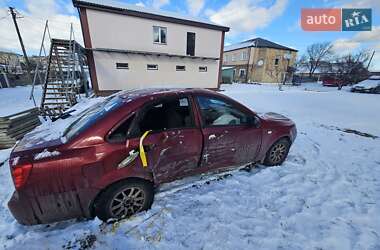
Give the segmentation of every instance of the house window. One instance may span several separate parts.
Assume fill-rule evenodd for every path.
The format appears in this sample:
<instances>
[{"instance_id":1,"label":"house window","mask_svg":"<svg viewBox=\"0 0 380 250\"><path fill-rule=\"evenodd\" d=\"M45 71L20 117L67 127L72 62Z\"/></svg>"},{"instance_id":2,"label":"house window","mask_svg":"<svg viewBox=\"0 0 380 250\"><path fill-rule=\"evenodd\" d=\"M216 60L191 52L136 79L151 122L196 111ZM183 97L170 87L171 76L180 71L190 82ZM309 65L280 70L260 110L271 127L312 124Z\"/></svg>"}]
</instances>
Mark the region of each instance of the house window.
<instances>
[{"instance_id":1,"label":"house window","mask_svg":"<svg viewBox=\"0 0 380 250\"><path fill-rule=\"evenodd\" d=\"M190 56L194 56L195 54L195 33L191 32L187 32L187 49L186 54Z\"/></svg>"},{"instance_id":2,"label":"house window","mask_svg":"<svg viewBox=\"0 0 380 250\"><path fill-rule=\"evenodd\" d=\"M236 55L232 54L232 59L230 60L234 62L235 60L235 56Z\"/></svg>"},{"instance_id":3,"label":"house window","mask_svg":"<svg viewBox=\"0 0 380 250\"><path fill-rule=\"evenodd\" d=\"M248 59L248 55L247 51L243 51L241 54L241 60L247 60Z\"/></svg>"},{"instance_id":4,"label":"house window","mask_svg":"<svg viewBox=\"0 0 380 250\"><path fill-rule=\"evenodd\" d=\"M116 68L119 69L129 69L129 64L127 63L116 63Z\"/></svg>"},{"instance_id":5,"label":"house window","mask_svg":"<svg viewBox=\"0 0 380 250\"><path fill-rule=\"evenodd\" d=\"M259 59L257 63L257 66L263 66L264 64L264 59Z\"/></svg>"},{"instance_id":6,"label":"house window","mask_svg":"<svg viewBox=\"0 0 380 250\"><path fill-rule=\"evenodd\" d=\"M275 58L274 65L274 66L278 66L279 64L279 58Z\"/></svg>"},{"instance_id":7,"label":"house window","mask_svg":"<svg viewBox=\"0 0 380 250\"><path fill-rule=\"evenodd\" d=\"M161 44L166 44L167 42L167 28L165 27L153 26L153 39L154 43Z\"/></svg>"},{"instance_id":8,"label":"house window","mask_svg":"<svg viewBox=\"0 0 380 250\"><path fill-rule=\"evenodd\" d=\"M158 65L156 64L147 64L147 70L158 70Z\"/></svg>"},{"instance_id":9,"label":"house window","mask_svg":"<svg viewBox=\"0 0 380 250\"><path fill-rule=\"evenodd\" d=\"M246 71L245 69L240 69L239 72L239 76L240 78L244 78L246 74L245 75Z\"/></svg>"},{"instance_id":10,"label":"house window","mask_svg":"<svg viewBox=\"0 0 380 250\"><path fill-rule=\"evenodd\" d=\"M226 55L224 55L224 61L227 62L228 62L228 56Z\"/></svg>"},{"instance_id":11,"label":"house window","mask_svg":"<svg viewBox=\"0 0 380 250\"><path fill-rule=\"evenodd\" d=\"M176 67L176 71L185 71L186 69L184 65L177 65Z\"/></svg>"},{"instance_id":12,"label":"house window","mask_svg":"<svg viewBox=\"0 0 380 250\"><path fill-rule=\"evenodd\" d=\"M199 66L199 72L207 72L207 66Z\"/></svg>"}]
</instances>

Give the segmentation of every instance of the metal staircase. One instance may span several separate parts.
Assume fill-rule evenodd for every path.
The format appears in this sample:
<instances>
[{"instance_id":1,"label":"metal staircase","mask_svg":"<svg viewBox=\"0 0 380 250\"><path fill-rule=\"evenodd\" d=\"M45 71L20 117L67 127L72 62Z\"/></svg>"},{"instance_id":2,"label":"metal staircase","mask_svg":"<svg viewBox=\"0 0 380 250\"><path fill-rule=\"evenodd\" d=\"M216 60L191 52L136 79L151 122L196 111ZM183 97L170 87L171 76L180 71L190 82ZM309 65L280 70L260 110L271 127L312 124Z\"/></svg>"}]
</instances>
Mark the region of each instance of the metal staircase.
<instances>
[{"instance_id":1,"label":"metal staircase","mask_svg":"<svg viewBox=\"0 0 380 250\"><path fill-rule=\"evenodd\" d=\"M83 88L87 94L87 80L84 72L85 56L85 51L83 47L78 44L75 40L71 40L51 39L50 51L47 64L47 69L44 81L43 92L40 110L44 116L54 117L58 117L66 110L77 103L77 98Z\"/></svg>"}]
</instances>

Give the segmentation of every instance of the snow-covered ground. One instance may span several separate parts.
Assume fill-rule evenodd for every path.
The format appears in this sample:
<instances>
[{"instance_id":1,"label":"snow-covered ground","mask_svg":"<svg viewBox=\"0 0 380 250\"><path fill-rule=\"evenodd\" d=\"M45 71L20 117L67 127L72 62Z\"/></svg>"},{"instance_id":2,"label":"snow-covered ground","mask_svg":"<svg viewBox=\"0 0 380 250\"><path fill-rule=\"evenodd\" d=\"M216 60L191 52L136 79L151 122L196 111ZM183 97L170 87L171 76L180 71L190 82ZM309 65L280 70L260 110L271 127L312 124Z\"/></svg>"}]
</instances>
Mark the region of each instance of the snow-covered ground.
<instances>
[{"instance_id":1,"label":"snow-covered ground","mask_svg":"<svg viewBox=\"0 0 380 250\"><path fill-rule=\"evenodd\" d=\"M33 100L29 99L31 94L32 86L28 85L29 86L21 86L13 88L0 88L0 117L3 117L29 109L35 107ZM34 89L34 96L37 106L39 106L41 100L42 90L41 85L36 85Z\"/></svg>"},{"instance_id":2,"label":"snow-covered ground","mask_svg":"<svg viewBox=\"0 0 380 250\"><path fill-rule=\"evenodd\" d=\"M104 225L98 219L80 222L71 221L47 225L28 227L18 225L7 210L6 204L13 190L7 162L0 170L0 248L19 249L84 249L90 247L100 249L307 249L380 249L380 139L354 134L360 132L380 137L379 95L361 94L309 84L297 87L285 87L280 92L275 86L241 85L223 85L224 93L240 101L258 112L272 111L287 115L297 123L298 136L285 163L280 167L265 168L258 166L250 171L235 171L217 176L194 177L164 185L156 196L152 209L114 225ZM0 151L0 162L9 155L9 150ZM1 100L6 97L0 89Z\"/></svg>"}]
</instances>

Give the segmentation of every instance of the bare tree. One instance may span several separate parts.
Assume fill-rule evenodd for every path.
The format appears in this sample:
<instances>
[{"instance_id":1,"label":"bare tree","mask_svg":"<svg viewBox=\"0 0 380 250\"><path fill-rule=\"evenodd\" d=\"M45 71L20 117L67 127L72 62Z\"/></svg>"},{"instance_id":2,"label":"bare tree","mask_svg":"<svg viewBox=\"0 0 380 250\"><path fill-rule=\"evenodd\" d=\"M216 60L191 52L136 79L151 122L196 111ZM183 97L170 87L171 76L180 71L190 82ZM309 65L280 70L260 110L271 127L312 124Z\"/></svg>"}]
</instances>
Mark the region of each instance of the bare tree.
<instances>
[{"instance_id":1,"label":"bare tree","mask_svg":"<svg viewBox=\"0 0 380 250\"><path fill-rule=\"evenodd\" d=\"M332 57L333 53L332 49L333 45L329 42L325 42L323 43L315 43L307 47L306 53L300 58L300 62L307 67L307 68L309 72L309 77L313 77L313 75L316 69L320 66L321 62L329 60Z\"/></svg>"},{"instance_id":2,"label":"bare tree","mask_svg":"<svg viewBox=\"0 0 380 250\"><path fill-rule=\"evenodd\" d=\"M278 85L279 90L282 91L282 87L286 80L286 75L290 73L289 68L291 68L287 65L290 63L286 63L284 58L281 58L279 61L278 65L274 65L273 62L269 63L270 67L269 65L266 70L266 74L276 81L276 82Z\"/></svg>"},{"instance_id":3,"label":"bare tree","mask_svg":"<svg viewBox=\"0 0 380 250\"><path fill-rule=\"evenodd\" d=\"M350 54L339 57L336 58L332 64L332 69L336 76L339 80L338 89L341 90L344 83L350 85L354 84L362 80L366 79L369 75L368 69L364 66L368 63L371 55L367 50L363 50L354 54Z\"/></svg>"}]
</instances>

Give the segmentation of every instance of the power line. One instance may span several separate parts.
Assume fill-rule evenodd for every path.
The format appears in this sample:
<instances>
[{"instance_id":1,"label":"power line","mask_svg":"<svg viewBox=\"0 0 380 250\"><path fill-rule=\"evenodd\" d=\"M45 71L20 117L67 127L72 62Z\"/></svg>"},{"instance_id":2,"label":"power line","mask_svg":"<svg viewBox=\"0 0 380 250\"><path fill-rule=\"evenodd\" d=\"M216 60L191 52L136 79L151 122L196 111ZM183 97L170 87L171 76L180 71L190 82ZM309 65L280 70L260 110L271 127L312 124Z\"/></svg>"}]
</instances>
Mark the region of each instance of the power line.
<instances>
[{"instance_id":1,"label":"power line","mask_svg":"<svg viewBox=\"0 0 380 250\"><path fill-rule=\"evenodd\" d=\"M24 13L24 16L28 18L35 19L35 21L37 21L45 23L46 19L42 18L44 17L35 16L29 15L31 14ZM55 19L52 19L46 18L50 20L48 21L52 23L58 23L71 25L69 24L73 21L68 21L68 22ZM77 18L77 16L73 15L62 15L65 17L69 18L73 17ZM78 20L79 22L79 17Z\"/></svg>"}]
</instances>

